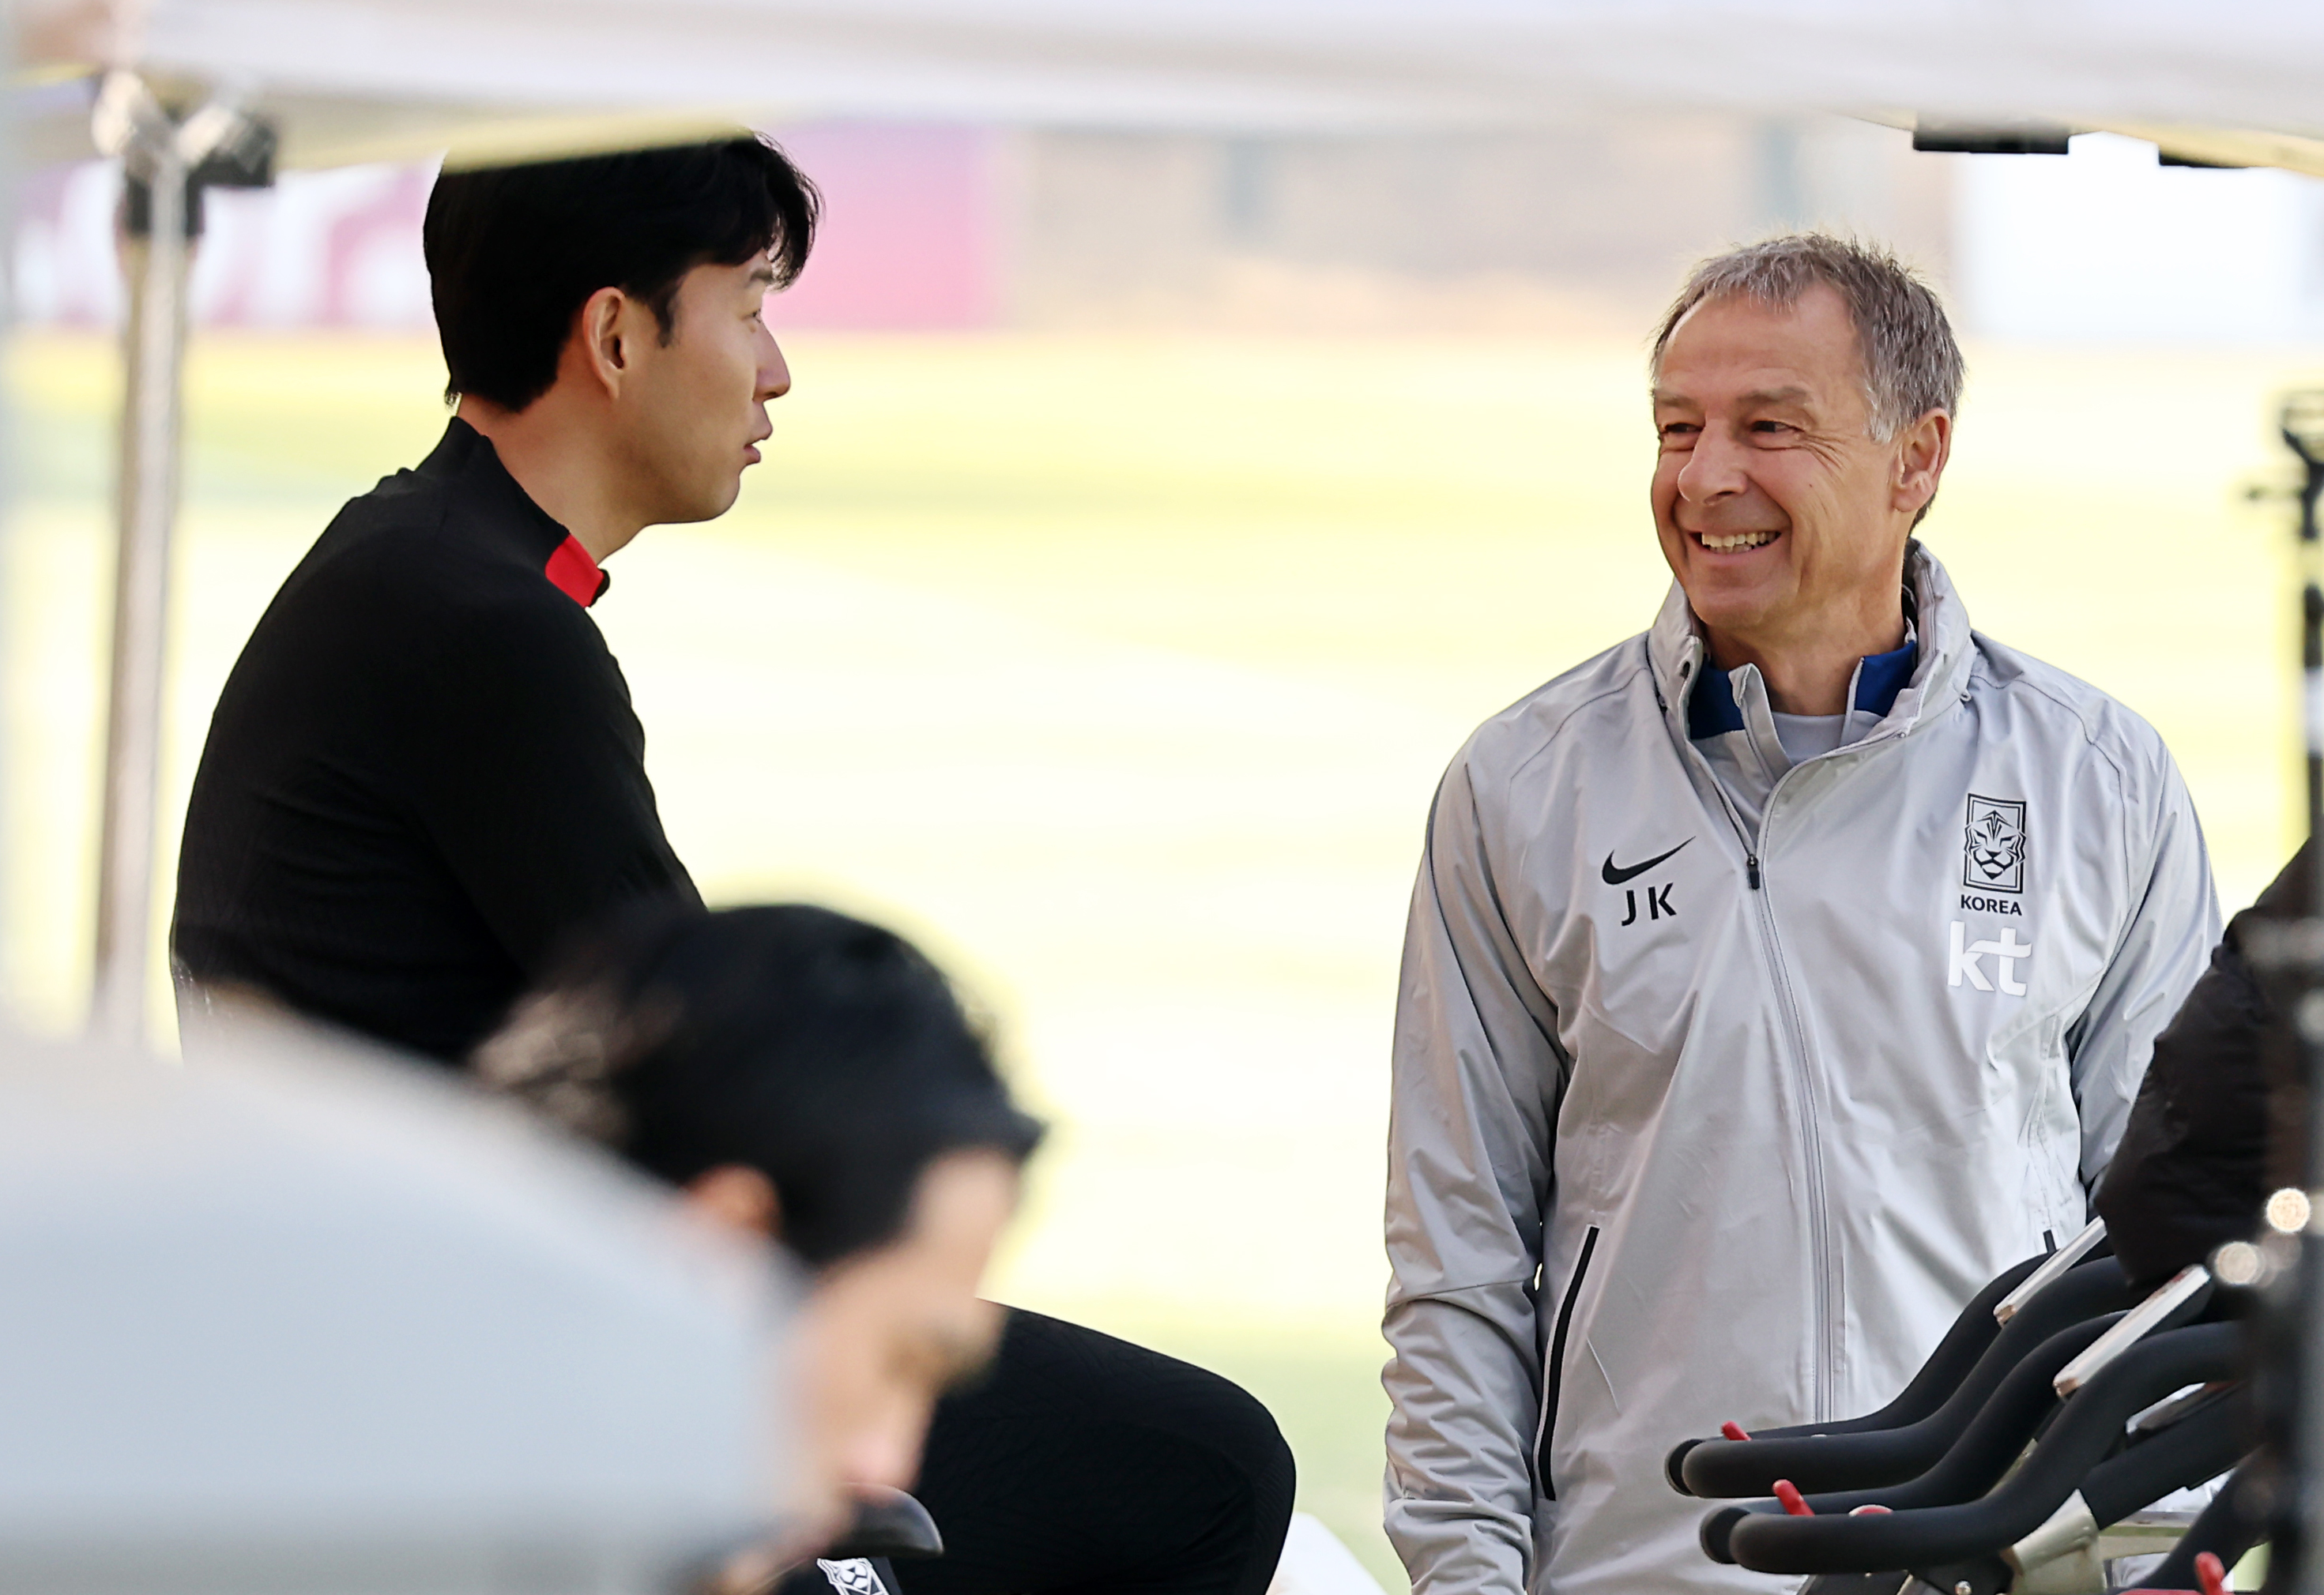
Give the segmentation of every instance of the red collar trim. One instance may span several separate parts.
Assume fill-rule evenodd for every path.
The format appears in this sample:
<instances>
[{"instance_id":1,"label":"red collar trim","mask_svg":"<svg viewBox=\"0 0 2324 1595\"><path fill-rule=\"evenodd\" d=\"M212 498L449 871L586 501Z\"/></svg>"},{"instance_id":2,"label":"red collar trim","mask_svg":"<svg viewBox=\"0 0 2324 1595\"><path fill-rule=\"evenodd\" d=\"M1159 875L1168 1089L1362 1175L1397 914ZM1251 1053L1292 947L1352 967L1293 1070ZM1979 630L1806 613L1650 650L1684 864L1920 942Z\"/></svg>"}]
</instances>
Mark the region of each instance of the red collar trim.
<instances>
[{"instance_id":1,"label":"red collar trim","mask_svg":"<svg viewBox=\"0 0 2324 1595\"><path fill-rule=\"evenodd\" d=\"M591 606L609 584L609 579L577 539L569 534L547 560L543 570L549 580L573 601L586 608Z\"/></svg>"}]
</instances>

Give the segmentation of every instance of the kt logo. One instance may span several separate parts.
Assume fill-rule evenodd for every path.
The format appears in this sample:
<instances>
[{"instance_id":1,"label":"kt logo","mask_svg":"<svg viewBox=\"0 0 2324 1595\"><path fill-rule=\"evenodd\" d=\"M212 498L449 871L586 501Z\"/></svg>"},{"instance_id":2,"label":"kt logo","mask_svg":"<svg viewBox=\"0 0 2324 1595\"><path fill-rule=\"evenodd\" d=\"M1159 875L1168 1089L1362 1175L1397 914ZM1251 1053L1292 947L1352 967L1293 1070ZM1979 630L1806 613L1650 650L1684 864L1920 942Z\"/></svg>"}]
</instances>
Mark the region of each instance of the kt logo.
<instances>
[{"instance_id":1,"label":"kt logo","mask_svg":"<svg viewBox=\"0 0 2324 1595\"><path fill-rule=\"evenodd\" d=\"M1967 940L1964 923L1955 919L1950 923L1949 986L1958 988L1966 982L1978 991L1992 991L1997 988L1983 960L1989 956L1994 960L1993 973L2003 994L2024 997L2028 988L2016 975L2016 963L2032 956L2033 944L2018 942L2016 927L2006 927L1999 939Z\"/></svg>"}]
</instances>

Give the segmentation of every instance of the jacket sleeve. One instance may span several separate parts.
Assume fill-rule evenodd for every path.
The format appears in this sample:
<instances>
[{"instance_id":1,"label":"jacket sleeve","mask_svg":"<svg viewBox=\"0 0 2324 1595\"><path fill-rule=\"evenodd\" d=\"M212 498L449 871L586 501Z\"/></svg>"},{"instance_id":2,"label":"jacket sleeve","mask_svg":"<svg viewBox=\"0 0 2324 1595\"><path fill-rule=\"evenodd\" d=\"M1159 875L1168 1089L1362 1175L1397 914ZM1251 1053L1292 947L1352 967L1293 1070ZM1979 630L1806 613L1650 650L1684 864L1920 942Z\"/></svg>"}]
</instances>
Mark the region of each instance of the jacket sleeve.
<instances>
[{"instance_id":1,"label":"jacket sleeve","mask_svg":"<svg viewBox=\"0 0 2324 1595\"><path fill-rule=\"evenodd\" d=\"M1555 1012L1535 982L1501 913L1466 762L1457 763L1439 790L1410 912L1395 1029L1386 1237L1392 1276L1383 1331L1394 1352L1383 1377L1391 1401L1385 1498L1387 1532L1424 1595L1518 1595L1534 1559L1532 1446L1540 1397L1535 1312L1536 1275L1551 1182L1551 1136L1566 1067L1555 1037Z\"/></svg>"},{"instance_id":2,"label":"jacket sleeve","mask_svg":"<svg viewBox=\"0 0 2324 1595\"><path fill-rule=\"evenodd\" d=\"M2220 918L2207 849L2190 798L2174 765L2157 742L2153 798L2128 806L2131 815L2145 814L2145 825L2126 828L2132 890L2138 902L2089 1004L2069 1037L2072 1085L2083 1134L2080 1173L2086 1189L2094 1191L2121 1139L2156 1042L2205 970L2220 932Z\"/></svg>"}]
</instances>

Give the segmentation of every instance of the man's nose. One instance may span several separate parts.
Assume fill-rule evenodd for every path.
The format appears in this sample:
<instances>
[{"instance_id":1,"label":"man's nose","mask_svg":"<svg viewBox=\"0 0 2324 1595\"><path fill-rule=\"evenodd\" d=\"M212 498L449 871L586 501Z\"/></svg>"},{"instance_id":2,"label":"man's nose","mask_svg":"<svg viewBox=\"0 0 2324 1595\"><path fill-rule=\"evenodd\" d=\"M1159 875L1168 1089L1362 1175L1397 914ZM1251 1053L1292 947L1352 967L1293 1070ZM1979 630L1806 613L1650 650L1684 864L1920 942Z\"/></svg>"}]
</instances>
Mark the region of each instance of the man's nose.
<instances>
[{"instance_id":1,"label":"man's nose","mask_svg":"<svg viewBox=\"0 0 2324 1595\"><path fill-rule=\"evenodd\" d=\"M757 396L761 402L784 396L790 389L791 380L788 366L779 346L770 332L766 335L765 348L761 351L757 375Z\"/></svg>"},{"instance_id":2,"label":"man's nose","mask_svg":"<svg viewBox=\"0 0 2324 1595\"><path fill-rule=\"evenodd\" d=\"M1719 429L1705 428L1691 448L1677 477L1677 493L1687 502L1701 504L1748 491L1749 482L1742 447Z\"/></svg>"}]
</instances>

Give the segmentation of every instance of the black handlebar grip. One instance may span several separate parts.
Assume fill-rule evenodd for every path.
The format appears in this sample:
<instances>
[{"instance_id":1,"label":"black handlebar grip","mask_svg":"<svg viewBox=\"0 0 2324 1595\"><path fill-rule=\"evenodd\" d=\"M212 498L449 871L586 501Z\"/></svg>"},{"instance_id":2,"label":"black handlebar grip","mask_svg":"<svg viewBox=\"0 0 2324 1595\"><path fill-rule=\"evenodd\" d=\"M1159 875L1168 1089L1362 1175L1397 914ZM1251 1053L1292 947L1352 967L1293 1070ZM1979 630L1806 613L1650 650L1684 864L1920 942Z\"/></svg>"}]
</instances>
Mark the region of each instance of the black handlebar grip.
<instances>
[{"instance_id":1,"label":"black handlebar grip","mask_svg":"<svg viewBox=\"0 0 2324 1595\"><path fill-rule=\"evenodd\" d=\"M1763 1573L1806 1574L1929 1567L1991 1554L2032 1533L2084 1481L2121 1436L2129 1416L2186 1385L2231 1378L2239 1366L2240 1332L2235 1324L2204 1324L2153 1336L2126 1351L2074 1396L2015 1473L1982 1498L1960 1504L1896 1511L1885 1515L1789 1517L1755 1508L1733 1524L1726 1546L1738 1564ZM2145 1445L2188 1444L2199 1450L2211 1432L2198 1429L2176 1443L2159 1435Z\"/></svg>"},{"instance_id":2,"label":"black handlebar grip","mask_svg":"<svg viewBox=\"0 0 2324 1595\"><path fill-rule=\"evenodd\" d=\"M1674 1461L1690 1494L1714 1499L1766 1496L1777 1479L1788 1479L1805 1493L1868 1488L1915 1479L1939 1461L2015 1367L2052 1336L2075 1324L2135 1305L2137 1298L2111 1257L2079 1264L2030 1301L1987 1344L1941 1405L1918 1420L1895 1427L1772 1431L1747 1441L1702 1440Z\"/></svg>"},{"instance_id":3,"label":"black handlebar grip","mask_svg":"<svg viewBox=\"0 0 2324 1595\"><path fill-rule=\"evenodd\" d=\"M1665 1478L1675 1492L1683 1496L1690 1496L1693 1493L1687 1486L1682 1471L1685 1456L1692 1449L1703 1442L1699 1438L1682 1441L1665 1458Z\"/></svg>"},{"instance_id":4,"label":"black handlebar grip","mask_svg":"<svg viewBox=\"0 0 2324 1595\"><path fill-rule=\"evenodd\" d=\"M1740 1505L1730 1505L1717 1509L1706 1515L1699 1527L1699 1542L1706 1555L1715 1562L1731 1565L1735 1562L1729 1542L1735 1523L1751 1513L1751 1507Z\"/></svg>"}]
</instances>

